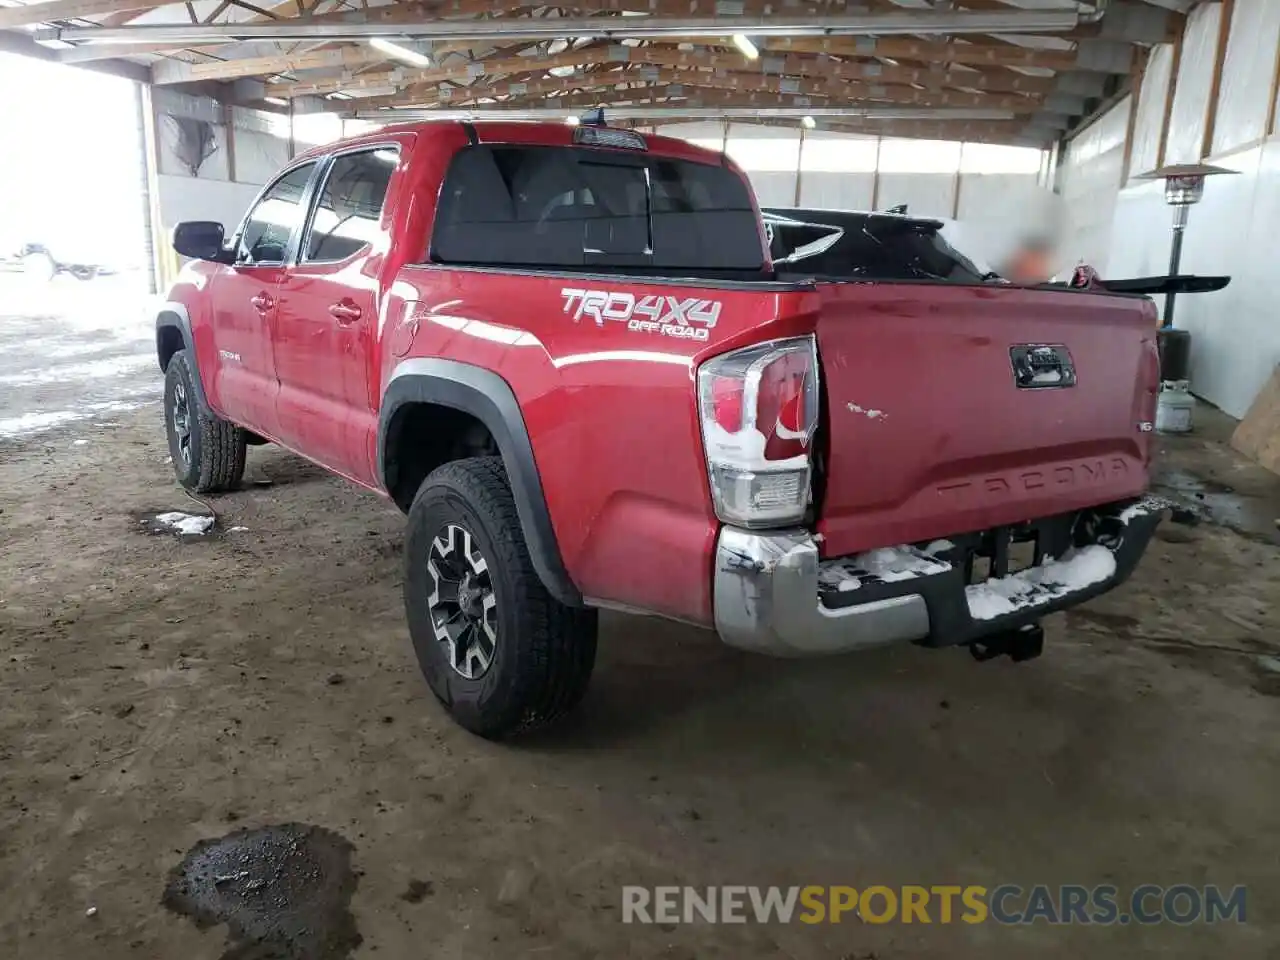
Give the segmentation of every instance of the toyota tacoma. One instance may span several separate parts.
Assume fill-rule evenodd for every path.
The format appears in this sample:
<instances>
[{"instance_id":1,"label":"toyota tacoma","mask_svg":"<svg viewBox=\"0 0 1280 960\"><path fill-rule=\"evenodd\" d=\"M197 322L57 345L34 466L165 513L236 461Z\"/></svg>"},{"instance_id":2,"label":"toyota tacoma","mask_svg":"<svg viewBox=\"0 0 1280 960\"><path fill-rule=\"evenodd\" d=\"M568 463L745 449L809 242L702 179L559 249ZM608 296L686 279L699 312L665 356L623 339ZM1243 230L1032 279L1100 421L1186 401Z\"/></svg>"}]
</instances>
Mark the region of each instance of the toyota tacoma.
<instances>
[{"instance_id":1,"label":"toyota tacoma","mask_svg":"<svg viewBox=\"0 0 1280 960\"><path fill-rule=\"evenodd\" d=\"M181 223L173 243L188 262L156 320L168 436L176 477L190 491L226 491L240 482L248 443L275 442L390 500L408 515L404 596L411 639L428 685L462 726L494 739L556 719L582 699L594 663L598 608L643 612L711 628L734 647L780 655L834 654L897 641L968 646L979 656L1039 654L1042 616L1108 591L1132 572L1161 514L1145 493L1158 377L1154 314L1149 300L1094 290L1034 289L985 282L961 263L922 273L893 266L894 248L919 243L918 230L891 224L857 281L817 279L794 252L774 257L747 178L728 158L682 141L599 125L440 122L392 127L300 155L267 186L229 237L219 223Z\"/></svg>"}]
</instances>

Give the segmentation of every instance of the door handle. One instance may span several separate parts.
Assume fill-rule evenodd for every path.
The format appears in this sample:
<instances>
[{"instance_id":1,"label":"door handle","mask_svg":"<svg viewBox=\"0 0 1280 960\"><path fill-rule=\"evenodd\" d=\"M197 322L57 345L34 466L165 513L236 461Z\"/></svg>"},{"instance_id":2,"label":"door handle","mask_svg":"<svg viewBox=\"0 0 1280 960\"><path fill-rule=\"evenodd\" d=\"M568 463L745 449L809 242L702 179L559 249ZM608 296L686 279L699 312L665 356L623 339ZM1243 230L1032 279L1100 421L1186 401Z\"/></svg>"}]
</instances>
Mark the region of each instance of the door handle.
<instances>
[{"instance_id":1,"label":"door handle","mask_svg":"<svg viewBox=\"0 0 1280 960\"><path fill-rule=\"evenodd\" d=\"M260 293L252 297L250 301L254 308L260 312L265 313L271 309L274 304L273 300L267 293Z\"/></svg>"},{"instance_id":2,"label":"door handle","mask_svg":"<svg viewBox=\"0 0 1280 960\"><path fill-rule=\"evenodd\" d=\"M341 324L350 324L359 320L362 315L361 309L354 303L348 300L343 300L330 306L329 311L338 321Z\"/></svg>"}]
</instances>

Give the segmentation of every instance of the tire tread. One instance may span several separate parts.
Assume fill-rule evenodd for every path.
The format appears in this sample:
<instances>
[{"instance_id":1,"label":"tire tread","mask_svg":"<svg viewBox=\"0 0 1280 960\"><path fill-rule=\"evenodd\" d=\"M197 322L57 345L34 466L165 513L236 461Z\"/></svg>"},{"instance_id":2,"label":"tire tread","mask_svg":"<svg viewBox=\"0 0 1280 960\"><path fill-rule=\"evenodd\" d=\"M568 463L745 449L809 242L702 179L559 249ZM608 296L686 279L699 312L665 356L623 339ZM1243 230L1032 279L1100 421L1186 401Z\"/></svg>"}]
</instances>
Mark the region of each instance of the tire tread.
<instances>
[{"instance_id":1,"label":"tire tread","mask_svg":"<svg viewBox=\"0 0 1280 960\"><path fill-rule=\"evenodd\" d=\"M508 479L500 456L467 458L447 463L433 472L419 489L410 512L412 519L422 501L444 486L459 492L481 519L497 555L490 560L506 571L521 627L518 638L500 638L499 642L519 644L518 655L526 667L517 678L510 696L477 724L458 719L479 735L496 739L554 724L577 706L587 689L594 664L596 645L596 612L590 609L566 607L551 596L534 569L525 540ZM412 588L406 576L406 590Z\"/></svg>"},{"instance_id":2,"label":"tire tread","mask_svg":"<svg viewBox=\"0 0 1280 960\"><path fill-rule=\"evenodd\" d=\"M176 369L176 374L184 379L189 407L194 417L193 430L198 432L198 469L189 473L187 477L178 476L184 486L196 493L218 493L236 488L242 479L246 462L247 438L244 429L204 409L197 399L194 390L194 375L186 350L179 350L170 358L168 370ZM175 472L181 468L175 461Z\"/></svg>"}]
</instances>

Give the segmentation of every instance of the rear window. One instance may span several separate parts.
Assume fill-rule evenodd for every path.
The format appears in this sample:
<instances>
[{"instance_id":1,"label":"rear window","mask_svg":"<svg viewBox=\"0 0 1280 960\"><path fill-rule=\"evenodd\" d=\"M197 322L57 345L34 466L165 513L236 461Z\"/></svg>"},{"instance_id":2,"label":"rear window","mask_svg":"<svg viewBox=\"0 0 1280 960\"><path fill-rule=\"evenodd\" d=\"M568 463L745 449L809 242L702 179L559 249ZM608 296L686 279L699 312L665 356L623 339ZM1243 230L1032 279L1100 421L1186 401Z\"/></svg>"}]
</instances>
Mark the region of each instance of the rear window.
<instances>
[{"instance_id":1,"label":"rear window","mask_svg":"<svg viewBox=\"0 0 1280 960\"><path fill-rule=\"evenodd\" d=\"M765 265L756 217L745 182L731 170L720 166L590 148L478 145L465 148L453 158L442 188L431 247L431 260L441 263L546 267L573 269L610 267L666 270L762 272Z\"/></svg>"},{"instance_id":2,"label":"rear window","mask_svg":"<svg viewBox=\"0 0 1280 960\"><path fill-rule=\"evenodd\" d=\"M773 221L768 225L774 262L790 257L789 262L776 264L779 271L792 274L848 279L884 281L934 280L963 284L980 284L988 275L967 257L950 245L933 222L888 216L862 216L833 218L827 223Z\"/></svg>"}]
</instances>

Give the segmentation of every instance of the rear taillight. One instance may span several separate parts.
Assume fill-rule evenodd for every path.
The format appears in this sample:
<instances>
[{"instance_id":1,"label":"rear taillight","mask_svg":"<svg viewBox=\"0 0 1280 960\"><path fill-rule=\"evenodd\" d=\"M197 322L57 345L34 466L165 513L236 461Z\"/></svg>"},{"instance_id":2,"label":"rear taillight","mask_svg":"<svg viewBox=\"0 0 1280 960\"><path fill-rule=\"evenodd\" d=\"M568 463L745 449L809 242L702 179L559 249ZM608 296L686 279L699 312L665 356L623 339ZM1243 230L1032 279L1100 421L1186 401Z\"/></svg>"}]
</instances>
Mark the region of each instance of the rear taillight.
<instances>
[{"instance_id":1,"label":"rear taillight","mask_svg":"<svg viewBox=\"0 0 1280 960\"><path fill-rule=\"evenodd\" d=\"M722 521L748 527L777 526L801 522L808 507L811 469L811 446L818 419L818 364L814 337L772 341L735 351L705 362L698 370L699 409L715 511Z\"/></svg>"}]
</instances>

